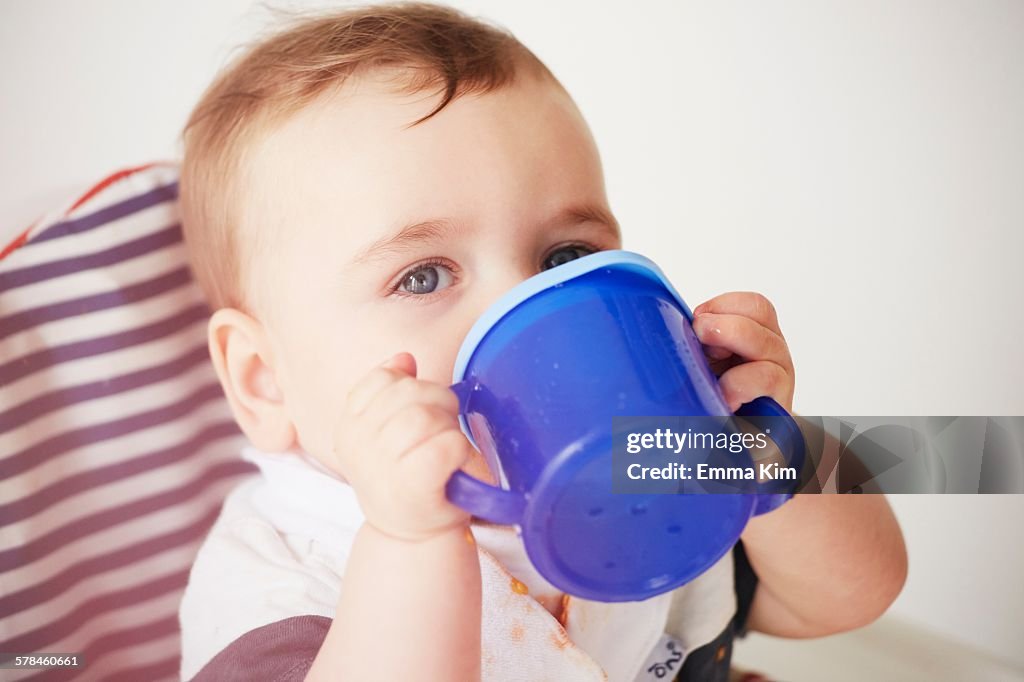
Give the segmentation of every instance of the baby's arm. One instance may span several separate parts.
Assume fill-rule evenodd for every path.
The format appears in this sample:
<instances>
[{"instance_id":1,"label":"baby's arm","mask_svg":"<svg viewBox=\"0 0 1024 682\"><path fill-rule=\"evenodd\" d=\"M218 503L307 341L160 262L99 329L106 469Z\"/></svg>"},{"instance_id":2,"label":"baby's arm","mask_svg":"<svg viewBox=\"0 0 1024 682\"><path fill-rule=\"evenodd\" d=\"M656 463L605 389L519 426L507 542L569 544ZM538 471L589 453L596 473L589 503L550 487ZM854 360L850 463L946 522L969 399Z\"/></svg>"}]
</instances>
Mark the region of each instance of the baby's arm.
<instances>
[{"instance_id":1,"label":"baby's arm","mask_svg":"<svg viewBox=\"0 0 1024 682\"><path fill-rule=\"evenodd\" d=\"M778 510L751 519L741 538L752 566L759 580L748 619L749 628L775 635L793 637L813 637L848 630L870 623L885 611L901 590L907 574L907 556L901 531L884 495L877 494L853 495L804 495L796 495ZM734 410L760 396L770 396L791 412L795 380L793 363L773 305L762 295L749 292L734 292L715 297L694 309L694 328L715 371L729 407Z\"/></svg>"},{"instance_id":2,"label":"baby's arm","mask_svg":"<svg viewBox=\"0 0 1024 682\"><path fill-rule=\"evenodd\" d=\"M351 549L334 620L308 674L306 680L416 679L421 680L478 680L480 676L481 589L478 556L468 528L468 515L446 501L443 487L452 473L466 462L472 448L457 426L457 399L447 387L416 380L414 360L403 353L362 380L351 392L336 437L336 467L354 488L366 518Z\"/></svg>"},{"instance_id":3,"label":"baby's arm","mask_svg":"<svg viewBox=\"0 0 1024 682\"><path fill-rule=\"evenodd\" d=\"M749 559L759 580L748 618L749 628L774 635L788 637L815 637L849 630L869 624L885 611L901 590L907 571L906 553L901 532L884 495L801 494L794 497L777 510L751 519L742 536Z\"/></svg>"},{"instance_id":4,"label":"baby's arm","mask_svg":"<svg viewBox=\"0 0 1024 682\"><path fill-rule=\"evenodd\" d=\"M306 680L479 680L480 659L480 574L476 550L467 542L465 529L454 528L417 542L390 537L367 524L358 533L348 562L334 620Z\"/></svg>"}]
</instances>

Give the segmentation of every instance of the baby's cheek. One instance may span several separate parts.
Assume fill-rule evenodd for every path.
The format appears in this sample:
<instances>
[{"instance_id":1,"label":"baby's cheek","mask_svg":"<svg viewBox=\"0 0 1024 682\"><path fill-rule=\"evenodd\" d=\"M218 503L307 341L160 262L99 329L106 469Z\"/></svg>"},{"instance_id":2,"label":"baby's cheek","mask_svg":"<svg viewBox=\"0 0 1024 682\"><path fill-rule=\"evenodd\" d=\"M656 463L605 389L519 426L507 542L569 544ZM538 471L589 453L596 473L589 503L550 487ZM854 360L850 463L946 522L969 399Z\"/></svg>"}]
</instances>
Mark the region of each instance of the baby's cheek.
<instances>
[{"instance_id":1,"label":"baby's cheek","mask_svg":"<svg viewBox=\"0 0 1024 682\"><path fill-rule=\"evenodd\" d=\"M288 411L294 427L299 448L323 461L332 455L334 428L342 413L349 386L345 381L335 378L344 375L339 368L329 363L317 363L308 357L297 363L293 381L287 396Z\"/></svg>"},{"instance_id":2,"label":"baby's cheek","mask_svg":"<svg viewBox=\"0 0 1024 682\"><path fill-rule=\"evenodd\" d=\"M416 357L418 378L450 386L457 356L463 340L472 325L468 323L461 325L448 325L437 330L433 333L430 343L419 343L416 348L405 349Z\"/></svg>"},{"instance_id":3,"label":"baby's cheek","mask_svg":"<svg viewBox=\"0 0 1024 682\"><path fill-rule=\"evenodd\" d=\"M315 400L311 401L304 401L290 410L298 444L301 449L322 461L331 453L332 445L331 431L326 426L333 422L334 418L327 413L325 406L317 404Z\"/></svg>"}]
</instances>

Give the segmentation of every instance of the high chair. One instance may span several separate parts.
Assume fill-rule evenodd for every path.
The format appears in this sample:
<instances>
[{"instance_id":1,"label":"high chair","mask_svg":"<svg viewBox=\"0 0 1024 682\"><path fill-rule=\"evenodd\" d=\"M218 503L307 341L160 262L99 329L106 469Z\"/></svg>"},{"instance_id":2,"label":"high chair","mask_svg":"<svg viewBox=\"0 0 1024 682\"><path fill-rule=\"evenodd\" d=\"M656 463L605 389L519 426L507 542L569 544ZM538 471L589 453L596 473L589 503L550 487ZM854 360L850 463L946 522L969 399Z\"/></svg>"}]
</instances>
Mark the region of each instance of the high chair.
<instances>
[{"instance_id":1,"label":"high chair","mask_svg":"<svg viewBox=\"0 0 1024 682\"><path fill-rule=\"evenodd\" d=\"M208 357L205 329L209 311L187 265L177 207L177 165L160 162L120 171L103 180L65 208L45 216L0 250L0 653L79 654L85 665L75 668L3 670L2 680L51 680L158 681L179 679L180 650L178 607L196 553L230 489L256 470L238 456L246 441L235 424ZM765 678L733 669L730 679L751 681Z\"/></svg>"},{"instance_id":2,"label":"high chair","mask_svg":"<svg viewBox=\"0 0 1024 682\"><path fill-rule=\"evenodd\" d=\"M106 178L70 205L39 220L0 251L0 653L80 653L85 668L2 670L3 680L178 680L179 658L178 604L194 557L228 490L255 469L238 455L245 441L233 420L208 357L205 326L208 310L187 266L177 208L177 166L160 163L124 170Z\"/></svg>"}]
</instances>

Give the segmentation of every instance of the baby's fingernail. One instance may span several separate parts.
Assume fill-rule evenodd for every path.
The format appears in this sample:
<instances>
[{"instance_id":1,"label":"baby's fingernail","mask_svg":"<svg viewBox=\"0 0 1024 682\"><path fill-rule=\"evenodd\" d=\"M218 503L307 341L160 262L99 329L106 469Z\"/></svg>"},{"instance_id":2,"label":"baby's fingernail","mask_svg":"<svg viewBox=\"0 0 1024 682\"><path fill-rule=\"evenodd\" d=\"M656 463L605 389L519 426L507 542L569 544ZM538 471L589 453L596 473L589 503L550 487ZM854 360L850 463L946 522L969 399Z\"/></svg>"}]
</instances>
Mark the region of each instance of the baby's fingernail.
<instances>
[{"instance_id":1,"label":"baby's fingernail","mask_svg":"<svg viewBox=\"0 0 1024 682\"><path fill-rule=\"evenodd\" d=\"M382 363L381 367L387 370L392 370L403 371L403 357L404 353L399 353L394 355Z\"/></svg>"},{"instance_id":2,"label":"baby's fingernail","mask_svg":"<svg viewBox=\"0 0 1024 682\"><path fill-rule=\"evenodd\" d=\"M702 337L712 333L721 333L720 329L714 325L714 322L712 318L709 314L702 314L694 320L694 328L697 334Z\"/></svg>"}]
</instances>

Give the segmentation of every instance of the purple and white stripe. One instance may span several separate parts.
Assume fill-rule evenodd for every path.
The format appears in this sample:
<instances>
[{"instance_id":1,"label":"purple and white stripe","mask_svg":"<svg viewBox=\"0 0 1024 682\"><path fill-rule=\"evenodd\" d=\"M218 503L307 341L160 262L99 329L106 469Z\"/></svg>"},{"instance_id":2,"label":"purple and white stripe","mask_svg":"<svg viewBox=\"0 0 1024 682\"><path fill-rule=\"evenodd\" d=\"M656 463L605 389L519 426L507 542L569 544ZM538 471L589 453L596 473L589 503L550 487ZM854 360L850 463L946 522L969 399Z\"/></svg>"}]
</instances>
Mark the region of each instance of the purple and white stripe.
<instances>
[{"instance_id":1,"label":"purple and white stripe","mask_svg":"<svg viewBox=\"0 0 1024 682\"><path fill-rule=\"evenodd\" d=\"M0 260L0 651L85 653L87 667L78 670L8 671L12 680L177 680L179 663L178 604L197 548L217 514L227 491L254 470L237 456L244 440L234 423L208 359L205 332L208 311L187 267L177 209L177 166L158 164L116 175L96 187L71 210L45 218L33 227L26 242Z\"/></svg>"}]
</instances>

